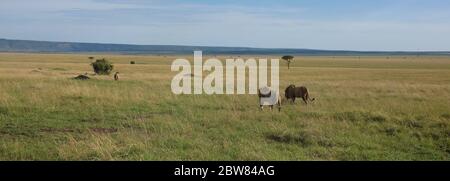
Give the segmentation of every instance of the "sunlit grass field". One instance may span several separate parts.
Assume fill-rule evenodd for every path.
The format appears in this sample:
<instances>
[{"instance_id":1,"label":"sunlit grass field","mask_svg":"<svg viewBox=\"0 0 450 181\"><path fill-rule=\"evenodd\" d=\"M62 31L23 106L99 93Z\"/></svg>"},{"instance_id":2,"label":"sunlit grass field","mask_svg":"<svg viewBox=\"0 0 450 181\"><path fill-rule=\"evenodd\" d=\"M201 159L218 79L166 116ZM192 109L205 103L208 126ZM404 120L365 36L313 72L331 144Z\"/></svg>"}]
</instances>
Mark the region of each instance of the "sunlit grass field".
<instances>
[{"instance_id":1,"label":"sunlit grass field","mask_svg":"<svg viewBox=\"0 0 450 181\"><path fill-rule=\"evenodd\" d=\"M290 69L281 61L280 76L281 90L290 84L307 86L315 102L307 106L299 102L295 104L285 103L281 112L266 110L260 112L256 95L173 95L170 88L171 79L177 72L170 72L170 64L177 58L192 58L192 55L164 56L49 54L0 53L0 160L450 160L450 57L398 56L296 57ZM72 80L75 76L86 73L93 74L90 56L107 59L114 62L115 70L121 72L121 81L114 81L112 76L92 76L91 80ZM271 58L259 55L245 57L262 58ZM222 60L231 56L217 56ZM131 66L130 61L137 62Z\"/></svg>"}]
</instances>

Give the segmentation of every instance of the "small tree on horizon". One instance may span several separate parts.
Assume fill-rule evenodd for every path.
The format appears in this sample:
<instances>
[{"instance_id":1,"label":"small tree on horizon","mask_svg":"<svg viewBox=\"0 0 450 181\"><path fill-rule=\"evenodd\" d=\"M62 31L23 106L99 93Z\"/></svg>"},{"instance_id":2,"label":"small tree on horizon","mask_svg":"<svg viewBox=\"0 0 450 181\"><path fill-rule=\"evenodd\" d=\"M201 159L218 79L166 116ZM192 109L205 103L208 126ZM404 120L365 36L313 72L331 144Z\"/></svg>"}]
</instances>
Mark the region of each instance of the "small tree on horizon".
<instances>
[{"instance_id":1,"label":"small tree on horizon","mask_svg":"<svg viewBox=\"0 0 450 181\"><path fill-rule=\"evenodd\" d=\"M288 69L290 69L290 65L294 58L294 57L290 55L286 55L281 58L286 61L288 66Z\"/></svg>"}]
</instances>

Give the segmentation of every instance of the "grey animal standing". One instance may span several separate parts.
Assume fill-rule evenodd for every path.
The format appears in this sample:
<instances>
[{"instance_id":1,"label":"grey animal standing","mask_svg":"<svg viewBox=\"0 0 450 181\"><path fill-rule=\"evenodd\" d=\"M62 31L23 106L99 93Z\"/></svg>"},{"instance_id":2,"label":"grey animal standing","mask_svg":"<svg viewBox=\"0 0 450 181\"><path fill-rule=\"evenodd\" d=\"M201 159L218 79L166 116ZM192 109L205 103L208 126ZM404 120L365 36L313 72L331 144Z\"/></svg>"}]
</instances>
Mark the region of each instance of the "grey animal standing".
<instances>
[{"instance_id":1,"label":"grey animal standing","mask_svg":"<svg viewBox=\"0 0 450 181\"><path fill-rule=\"evenodd\" d=\"M297 87L294 85L290 85L286 88L285 92L285 96L288 101L290 99L295 103L296 98L302 98L302 100L306 103L304 104L308 104L308 101L312 102L316 99L314 98L310 98L309 93L307 88L303 86L299 87Z\"/></svg>"},{"instance_id":2,"label":"grey animal standing","mask_svg":"<svg viewBox=\"0 0 450 181\"><path fill-rule=\"evenodd\" d=\"M269 87L263 87L258 90L258 94L259 100L260 108L262 111L264 106L268 106L273 110L274 105L277 105L278 107L278 111L281 111L281 98L278 90L275 90Z\"/></svg>"}]
</instances>

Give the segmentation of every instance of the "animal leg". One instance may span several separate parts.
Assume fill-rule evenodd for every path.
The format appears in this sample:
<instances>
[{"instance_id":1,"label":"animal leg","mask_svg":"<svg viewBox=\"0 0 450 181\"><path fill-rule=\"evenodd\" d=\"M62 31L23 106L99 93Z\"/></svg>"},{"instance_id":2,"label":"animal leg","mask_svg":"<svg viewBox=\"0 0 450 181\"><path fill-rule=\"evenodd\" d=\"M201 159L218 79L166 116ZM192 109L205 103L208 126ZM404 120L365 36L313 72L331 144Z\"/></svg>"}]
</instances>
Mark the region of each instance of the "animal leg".
<instances>
[{"instance_id":1,"label":"animal leg","mask_svg":"<svg viewBox=\"0 0 450 181\"><path fill-rule=\"evenodd\" d=\"M307 97L306 96L302 97L302 98L306 105L308 104L307 99Z\"/></svg>"},{"instance_id":2,"label":"animal leg","mask_svg":"<svg viewBox=\"0 0 450 181\"><path fill-rule=\"evenodd\" d=\"M281 100L279 100L278 103L278 111L281 112Z\"/></svg>"}]
</instances>

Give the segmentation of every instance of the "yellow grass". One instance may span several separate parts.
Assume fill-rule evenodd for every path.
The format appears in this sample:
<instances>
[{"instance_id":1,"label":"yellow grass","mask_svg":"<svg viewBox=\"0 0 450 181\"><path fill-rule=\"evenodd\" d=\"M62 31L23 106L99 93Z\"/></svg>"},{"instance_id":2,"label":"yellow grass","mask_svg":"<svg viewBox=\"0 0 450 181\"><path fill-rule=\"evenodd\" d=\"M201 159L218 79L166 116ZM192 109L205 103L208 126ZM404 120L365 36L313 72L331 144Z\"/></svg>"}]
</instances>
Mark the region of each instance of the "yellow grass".
<instances>
[{"instance_id":1,"label":"yellow grass","mask_svg":"<svg viewBox=\"0 0 450 181\"><path fill-rule=\"evenodd\" d=\"M450 113L450 57L391 56L365 57L296 57L289 71L281 61L281 89L290 84L306 85L317 101L307 106L299 102L295 105L285 104L281 112L259 111L256 97L251 95L172 95L170 88L171 79L177 73L169 71L172 61L182 57L192 59L191 55L162 56L53 54L0 53L0 160L448 160L450 151L449 129ZM93 76L89 56L104 58L114 62L115 70L121 72L121 81L115 82L111 76ZM92 76L93 80L79 81L70 79L85 72ZM270 58L259 55L242 57ZM226 55L216 57L223 60L231 56ZM136 61L132 66L129 61Z\"/></svg>"}]
</instances>

